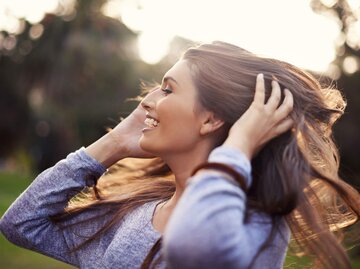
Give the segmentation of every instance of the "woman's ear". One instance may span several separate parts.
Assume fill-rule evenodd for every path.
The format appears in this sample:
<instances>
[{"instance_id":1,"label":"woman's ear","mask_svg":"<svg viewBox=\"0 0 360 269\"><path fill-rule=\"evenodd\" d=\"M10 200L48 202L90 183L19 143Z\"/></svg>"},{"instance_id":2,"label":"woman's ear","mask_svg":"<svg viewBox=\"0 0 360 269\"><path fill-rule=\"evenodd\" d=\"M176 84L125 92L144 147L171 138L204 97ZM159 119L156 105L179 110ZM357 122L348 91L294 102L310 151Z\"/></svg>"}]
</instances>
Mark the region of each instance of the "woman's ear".
<instances>
[{"instance_id":1,"label":"woman's ear","mask_svg":"<svg viewBox=\"0 0 360 269\"><path fill-rule=\"evenodd\" d=\"M200 134L202 135L206 135L216 131L217 130L224 124L224 121L220 119L212 112L208 112L207 111L206 116L203 121L200 130Z\"/></svg>"}]
</instances>

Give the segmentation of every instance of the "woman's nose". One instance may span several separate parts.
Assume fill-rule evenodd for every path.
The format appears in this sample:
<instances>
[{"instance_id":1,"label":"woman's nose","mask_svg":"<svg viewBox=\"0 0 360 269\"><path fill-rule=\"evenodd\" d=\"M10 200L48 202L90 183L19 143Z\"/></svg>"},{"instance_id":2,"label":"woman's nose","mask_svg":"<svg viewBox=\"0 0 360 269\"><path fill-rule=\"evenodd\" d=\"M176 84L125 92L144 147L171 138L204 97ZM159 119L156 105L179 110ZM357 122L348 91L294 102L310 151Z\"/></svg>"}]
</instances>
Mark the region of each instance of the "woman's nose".
<instances>
[{"instance_id":1,"label":"woman's nose","mask_svg":"<svg viewBox=\"0 0 360 269\"><path fill-rule=\"evenodd\" d=\"M147 94L141 102L141 105L144 109L148 111L154 108L155 105L155 101L151 97L150 95L152 94L148 94L148 96Z\"/></svg>"}]
</instances>

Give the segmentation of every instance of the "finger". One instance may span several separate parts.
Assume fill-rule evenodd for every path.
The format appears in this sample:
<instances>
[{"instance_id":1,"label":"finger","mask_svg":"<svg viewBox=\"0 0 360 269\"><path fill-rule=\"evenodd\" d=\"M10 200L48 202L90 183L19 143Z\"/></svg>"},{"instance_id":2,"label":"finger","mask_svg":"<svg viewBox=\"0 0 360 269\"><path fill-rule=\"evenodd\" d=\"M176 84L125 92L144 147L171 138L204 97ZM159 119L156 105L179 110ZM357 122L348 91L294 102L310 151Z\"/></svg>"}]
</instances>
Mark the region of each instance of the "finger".
<instances>
[{"instance_id":1,"label":"finger","mask_svg":"<svg viewBox=\"0 0 360 269\"><path fill-rule=\"evenodd\" d=\"M285 89L284 92L285 97L282 103L279 108L275 111L275 117L279 120L281 120L287 117L293 109L294 102L292 93L287 89Z\"/></svg>"},{"instance_id":2,"label":"finger","mask_svg":"<svg viewBox=\"0 0 360 269\"><path fill-rule=\"evenodd\" d=\"M257 75L256 82L255 91L254 102L263 105L265 102L265 86L263 73L262 75L261 73Z\"/></svg>"},{"instance_id":3,"label":"finger","mask_svg":"<svg viewBox=\"0 0 360 269\"><path fill-rule=\"evenodd\" d=\"M294 125L294 120L293 120L290 118L286 118L278 124L273 128L273 135L276 136L277 136L291 129Z\"/></svg>"},{"instance_id":4,"label":"finger","mask_svg":"<svg viewBox=\"0 0 360 269\"><path fill-rule=\"evenodd\" d=\"M281 99L281 90L280 86L278 82L273 80L271 84L272 84L272 91L270 96L268 100L266 105L271 111L275 111L278 106Z\"/></svg>"}]
</instances>

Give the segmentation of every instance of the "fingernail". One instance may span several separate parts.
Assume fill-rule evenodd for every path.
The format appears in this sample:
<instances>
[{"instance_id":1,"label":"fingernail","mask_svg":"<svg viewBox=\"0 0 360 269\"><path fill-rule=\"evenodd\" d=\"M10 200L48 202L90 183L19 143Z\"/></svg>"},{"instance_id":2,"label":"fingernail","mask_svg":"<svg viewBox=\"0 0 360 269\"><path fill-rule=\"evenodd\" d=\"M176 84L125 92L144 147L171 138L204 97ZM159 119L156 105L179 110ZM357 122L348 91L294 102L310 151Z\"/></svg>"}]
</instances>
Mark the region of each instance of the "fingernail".
<instances>
[{"instance_id":1,"label":"fingernail","mask_svg":"<svg viewBox=\"0 0 360 269\"><path fill-rule=\"evenodd\" d=\"M264 77L263 73L259 73L258 76L259 79L263 79Z\"/></svg>"}]
</instances>

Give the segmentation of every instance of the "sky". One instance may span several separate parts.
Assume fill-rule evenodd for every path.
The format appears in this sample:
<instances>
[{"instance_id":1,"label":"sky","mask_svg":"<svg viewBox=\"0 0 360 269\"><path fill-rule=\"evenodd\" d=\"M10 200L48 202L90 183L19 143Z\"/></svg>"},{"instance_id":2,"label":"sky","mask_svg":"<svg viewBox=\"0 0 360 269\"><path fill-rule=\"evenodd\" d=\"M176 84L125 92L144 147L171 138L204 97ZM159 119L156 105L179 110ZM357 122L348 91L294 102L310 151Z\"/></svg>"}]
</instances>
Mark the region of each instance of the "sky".
<instances>
[{"instance_id":1,"label":"sky","mask_svg":"<svg viewBox=\"0 0 360 269\"><path fill-rule=\"evenodd\" d=\"M332 18L314 13L310 6L310 0L185 0L109 0L102 10L105 15L120 19L131 29L139 34L138 46L141 58L149 63L157 63L167 52L169 43L174 36L179 36L199 42L210 42L214 40L219 40L235 44L255 53L287 61L300 67L321 72L327 70L329 64L335 57L335 46L339 33L339 23ZM58 1L66 2L71 6L74 0L0 0L0 29L12 23L7 21L4 10L11 11L18 17L24 17L34 23L39 22L45 12L50 12L56 9ZM349 4L360 7L360 0L349 0ZM334 0L322 0L329 5L333 4ZM358 31L360 36L360 22Z\"/></svg>"}]
</instances>

